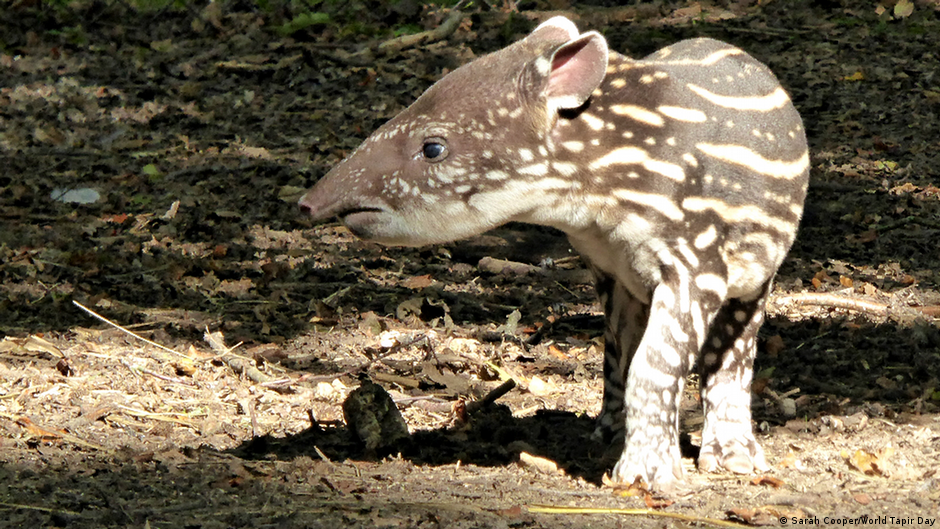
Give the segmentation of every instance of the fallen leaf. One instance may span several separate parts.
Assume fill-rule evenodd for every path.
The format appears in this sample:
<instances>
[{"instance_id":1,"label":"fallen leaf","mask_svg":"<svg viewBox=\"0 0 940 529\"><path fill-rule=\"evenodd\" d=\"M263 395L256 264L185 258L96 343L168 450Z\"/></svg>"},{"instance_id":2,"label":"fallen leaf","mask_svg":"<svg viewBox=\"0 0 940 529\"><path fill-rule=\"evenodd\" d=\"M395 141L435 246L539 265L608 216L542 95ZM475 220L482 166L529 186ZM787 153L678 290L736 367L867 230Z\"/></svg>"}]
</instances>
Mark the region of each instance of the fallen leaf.
<instances>
[{"instance_id":1,"label":"fallen leaf","mask_svg":"<svg viewBox=\"0 0 940 529\"><path fill-rule=\"evenodd\" d=\"M429 274L425 275L419 276L413 276L408 278L401 282L401 286L407 288L419 290L425 288L429 286L433 283L433 280Z\"/></svg>"},{"instance_id":2,"label":"fallen leaf","mask_svg":"<svg viewBox=\"0 0 940 529\"><path fill-rule=\"evenodd\" d=\"M844 449L841 454L849 466L851 468L867 475L872 475L885 476L887 473L888 459L894 454L894 449L889 445L875 453L860 449L851 454Z\"/></svg>"},{"instance_id":3,"label":"fallen leaf","mask_svg":"<svg viewBox=\"0 0 940 529\"><path fill-rule=\"evenodd\" d=\"M759 476L754 478L751 482L751 484L756 485L763 485L770 486L776 489L782 487L786 483L778 478L776 478L769 476Z\"/></svg>"},{"instance_id":4,"label":"fallen leaf","mask_svg":"<svg viewBox=\"0 0 940 529\"><path fill-rule=\"evenodd\" d=\"M859 70L853 74L848 76L844 76L841 80L848 81L860 81L865 79L863 72Z\"/></svg>"},{"instance_id":5,"label":"fallen leaf","mask_svg":"<svg viewBox=\"0 0 940 529\"><path fill-rule=\"evenodd\" d=\"M775 335L767 339L765 347L767 353L771 358L776 357L779 353L785 349L785 345L783 339L780 335Z\"/></svg>"},{"instance_id":6,"label":"fallen leaf","mask_svg":"<svg viewBox=\"0 0 940 529\"><path fill-rule=\"evenodd\" d=\"M649 495L650 492L648 484L638 475L632 483L613 482L606 473L602 477L602 485L613 488L615 494L624 497L636 497Z\"/></svg>"},{"instance_id":7,"label":"fallen leaf","mask_svg":"<svg viewBox=\"0 0 940 529\"><path fill-rule=\"evenodd\" d=\"M653 495L648 493L644 497L644 501L647 507L651 509L662 509L672 505L674 501L662 498L654 498Z\"/></svg>"},{"instance_id":8,"label":"fallen leaf","mask_svg":"<svg viewBox=\"0 0 940 529\"><path fill-rule=\"evenodd\" d=\"M913 12L914 8L914 4L909 0L899 0L897 4L895 4L894 9L894 16L897 18L906 18L910 16Z\"/></svg>"}]
</instances>

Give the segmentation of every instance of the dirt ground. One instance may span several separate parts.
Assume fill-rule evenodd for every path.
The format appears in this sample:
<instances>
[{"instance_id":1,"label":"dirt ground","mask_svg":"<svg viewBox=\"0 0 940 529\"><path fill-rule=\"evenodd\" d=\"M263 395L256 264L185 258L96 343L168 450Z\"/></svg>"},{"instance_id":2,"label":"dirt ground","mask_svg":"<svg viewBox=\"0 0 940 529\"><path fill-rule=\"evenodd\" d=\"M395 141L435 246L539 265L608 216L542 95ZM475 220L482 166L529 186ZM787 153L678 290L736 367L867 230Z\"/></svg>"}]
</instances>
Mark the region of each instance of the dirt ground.
<instances>
[{"instance_id":1,"label":"dirt ground","mask_svg":"<svg viewBox=\"0 0 940 529\"><path fill-rule=\"evenodd\" d=\"M857 525L935 526L940 514L940 58L940 5L933 1L893 2L879 14L873 2L772 2L676 3L625 8L529 2L517 13L472 10L450 38L376 57L355 53L356 39L326 24L285 38L271 29L272 14L238 1L140 13L119 2L88 2L60 12L40 2L13 2L0 7L0 352L0 527L455 527L716 527L723 523L762 525ZM780 272L761 341L753 399L755 426L773 469L762 476L702 475L693 466L702 422L692 379L682 426L688 487L669 499L602 485L617 452L590 439L601 396L601 319L588 276L560 233L513 224L467 241L421 249L386 248L358 241L337 224L313 225L294 206L300 192L450 68L521 37L549 13L549 4L576 19L582 29L601 29L614 49L639 57L685 37L712 36L741 46L774 69L804 117L812 150L812 181L800 237ZM348 430L342 407L354 389L374 382L395 400L410 434L395 438L395 415L382 392L356 393L351 401L378 415ZM474 405L509 376L518 385L489 406ZM73 301L156 344L148 344L89 315ZM432 29L447 15L427 11L410 15ZM379 19L385 4L364 4ZM553 513L540 505L583 510Z\"/></svg>"}]
</instances>

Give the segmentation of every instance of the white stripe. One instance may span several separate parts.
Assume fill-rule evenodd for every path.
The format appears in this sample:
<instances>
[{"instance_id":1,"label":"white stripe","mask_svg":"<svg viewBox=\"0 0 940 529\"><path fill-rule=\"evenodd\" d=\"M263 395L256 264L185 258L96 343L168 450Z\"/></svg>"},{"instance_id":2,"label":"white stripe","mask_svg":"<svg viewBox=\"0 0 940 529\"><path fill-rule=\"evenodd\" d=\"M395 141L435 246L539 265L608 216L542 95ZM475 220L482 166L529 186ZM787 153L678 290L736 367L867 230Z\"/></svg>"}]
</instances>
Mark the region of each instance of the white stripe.
<instances>
[{"instance_id":1,"label":"white stripe","mask_svg":"<svg viewBox=\"0 0 940 529\"><path fill-rule=\"evenodd\" d=\"M744 146L732 144L718 145L720 144L698 143L696 148L710 157L737 165L743 166L764 175L781 179L792 180L803 175L809 167L809 159L808 152L804 150L800 158L794 161L774 160L765 158L758 153Z\"/></svg>"},{"instance_id":2,"label":"white stripe","mask_svg":"<svg viewBox=\"0 0 940 529\"><path fill-rule=\"evenodd\" d=\"M761 96L725 96L714 93L704 88L691 84L686 84L690 90L712 103L719 106L739 110L745 110L766 112L784 107L789 102L789 98L785 91L782 87L778 87L775 91L769 94Z\"/></svg>"}]
</instances>

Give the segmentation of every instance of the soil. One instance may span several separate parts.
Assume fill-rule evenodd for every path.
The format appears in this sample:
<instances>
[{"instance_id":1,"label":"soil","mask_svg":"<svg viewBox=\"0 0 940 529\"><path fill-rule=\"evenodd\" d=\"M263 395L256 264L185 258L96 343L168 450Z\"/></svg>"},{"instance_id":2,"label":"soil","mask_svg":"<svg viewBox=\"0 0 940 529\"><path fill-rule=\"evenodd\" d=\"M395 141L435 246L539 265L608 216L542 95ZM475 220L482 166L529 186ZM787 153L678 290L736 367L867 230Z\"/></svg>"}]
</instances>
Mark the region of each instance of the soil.
<instances>
[{"instance_id":1,"label":"soil","mask_svg":"<svg viewBox=\"0 0 940 529\"><path fill-rule=\"evenodd\" d=\"M901 0L878 10L870 3L804 1L672 4L623 8L583 5L563 11L585 28L602 30L614 49L639 57L685 37L708 36L738 44L774 69L804 117L812 150L812 181L801 234L780 273L762 333L753 396L755 427L773 469L759 476L698 473L693 464L702 419L691 378L682 428L688 486L669 498L603 484L617 450L591 439L601 393L601 318L587 274L559 232L514 224L469 240L426 249L386 248L357 240L335 223L313 226L294 206L299 195L375 129L450 69L518 38L555 11L471 12L450 38L377 56L353 53L364 40L319 24L286 38L272 29L272 13L236 2L138 12L122 2L91 2L55 9L44 3L14 1L0 11L0 389L0 527L690 527L724 523L934 526L940 514L940 188L940 7L934 2ZM473 405L509 376L519 384L487 406ZM367 411L364 421L349 429L342 410L346 401ZM445 16L427 8L413 17L433 29ZM149 340L150 344L95 318L74 302ZM395 401L409 433L403 435L388 396ZM545 512L540 505L601 511Z\"/></svg>"}]
</instances>

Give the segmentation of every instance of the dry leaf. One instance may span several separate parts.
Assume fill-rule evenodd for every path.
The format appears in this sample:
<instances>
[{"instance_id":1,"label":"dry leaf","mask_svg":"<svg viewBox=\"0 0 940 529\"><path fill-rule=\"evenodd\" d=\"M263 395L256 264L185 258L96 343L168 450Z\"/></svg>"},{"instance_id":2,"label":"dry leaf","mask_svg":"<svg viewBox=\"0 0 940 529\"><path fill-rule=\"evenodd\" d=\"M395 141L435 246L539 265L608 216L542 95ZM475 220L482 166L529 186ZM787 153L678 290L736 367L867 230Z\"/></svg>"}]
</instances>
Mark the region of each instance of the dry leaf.
<instances>
[{"instance_id":1,"label":"dry leaf","mask_svg":"<svg viewBox=\"0 0 940 529\"><path fill-rule=\"evenodd\" d=\"M914 8L914 4L909 0L899 0L897 4L895 4L894 9L894 16L897 18L906 18L910 16L913 12Z\"/></svg>"},{"instance_id":2,"label":"dry leaf","mask_svg":"<svg viewBox=\"0 0 940 529\"><path fill-rule=\"evenodd\" d=\"M853 496L853 499L858 503L862 505L867 505L871 503L872 499L868 494L862 493L858 493Z\"/></svg>"},{"instance_id":3,"label":"dry leaf","mask_svg":"<svg viewBox=\"0 0 940 529\"><path fill-rule=\"evenodd\" d=\"M888 459L893 455L894 449L889 445L875 453L859 449L852 454L848 454L847 450L843 450L841 455L846 461L850 468L868 475L886 476L887 472Z\"/></svg>"},{"instance_id":4,"label":"dry leaf","mask_svg":"<svg viewBox=\"0 0 940 529\"><path fill-rule=\"evenodd\" d=\"M767 339L765 347L767 354L771 357L776 357L779 353L785 349L785 345L783 340L780 335L775 335Z\"/></svg>"},{"instance_id":5,"label":"dry leaf","mask_svg":"<svg viewBox=\"0 0 940 529\"><path fill-rule=\"evenodd\" d=\"M647 493L644 498L644 501L648 509L662 509L672 505L674 501L662 498L654 498L651 494Z\"/></svg>"},{"instance_id":6,"label":"dry leaf","mask_svg":"<svg viewBox=\"0 0 940 529\"><path fill-rule=\"evenodd\" d=\"M428 275L416 276L410 277L401 282L401 286L407 288L419 290L425 288L429 286L433 283L433 280L429 274Z\"/></svg>"},{"instance_id":7,"label":"dry leaf","mask_svg":"<svg viewBox=\"0 0 940 529\"><path fill-rule=\"evenodd\" d=\"M844 82L845 81L860 81L865 79L863 72L859 70L853 74L848 76L843 77Z\"/></svg>"},{"instance_id":8,"label":"dry leaf","mask_svg":"<svg viewBox=\"0 0 940 529\"><path fill-rule=\"evenodd\" d=\"M763 485L770 486L776 489L782 487L786 483L778 478L776 478L769 476L759 476L754 478L751 482L751 484L756 485Z\"/></svg>"},{"instance_id":9,"label":"dry leaf","mask_svg":"<svg viewBox=\"0 0 940 529\"><path fill-rule=\"evenodd\" d=\"M606 473L602 477L602 483L603 485L614 489L614 493L622 497L632 497L645 496L650 494L649 485L638 475L633 482L628 484L620 482L613 482Z\"/></svg>"}]
</instances>

